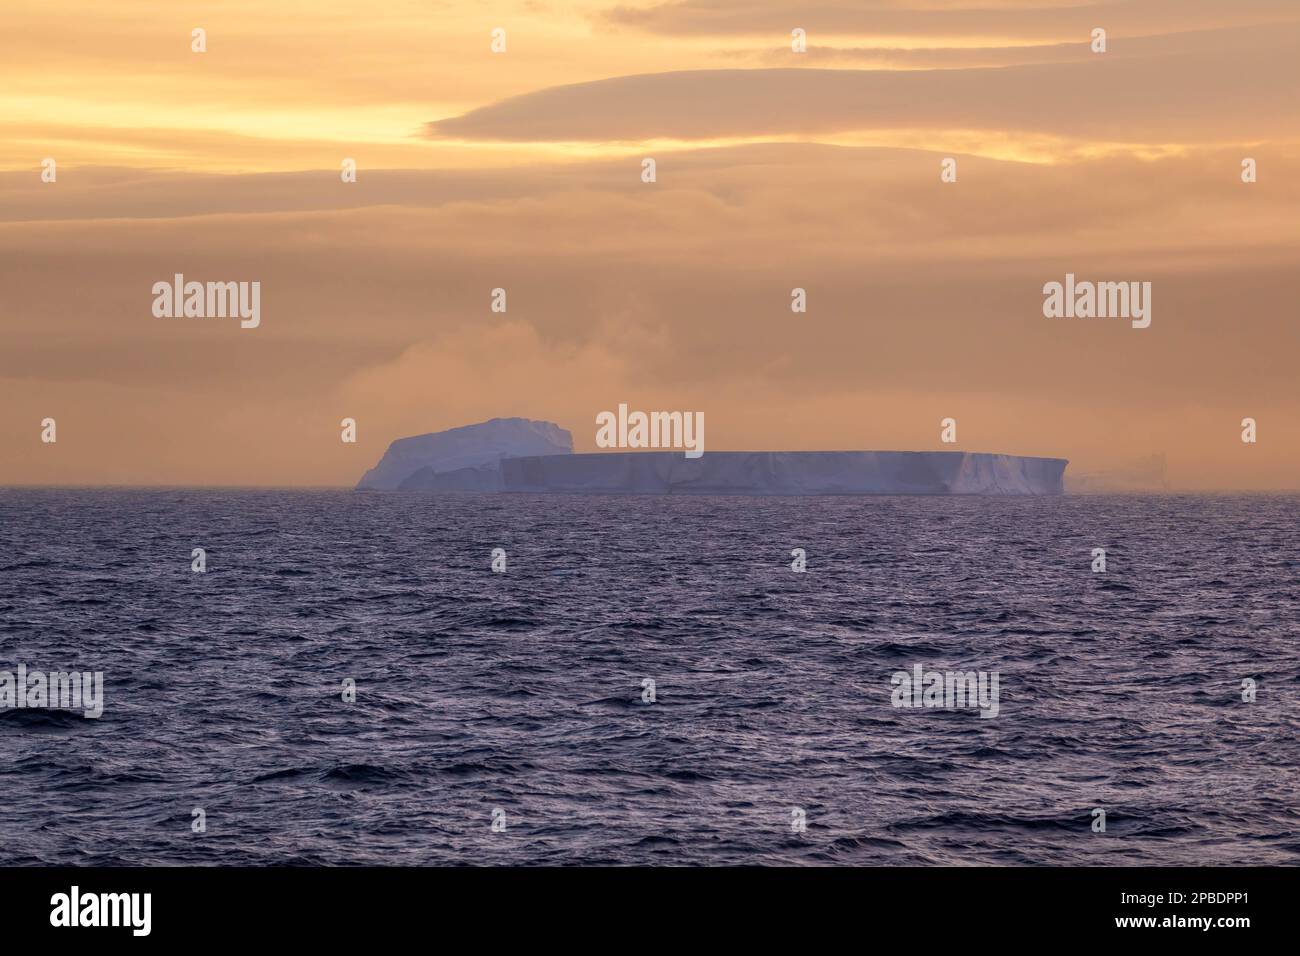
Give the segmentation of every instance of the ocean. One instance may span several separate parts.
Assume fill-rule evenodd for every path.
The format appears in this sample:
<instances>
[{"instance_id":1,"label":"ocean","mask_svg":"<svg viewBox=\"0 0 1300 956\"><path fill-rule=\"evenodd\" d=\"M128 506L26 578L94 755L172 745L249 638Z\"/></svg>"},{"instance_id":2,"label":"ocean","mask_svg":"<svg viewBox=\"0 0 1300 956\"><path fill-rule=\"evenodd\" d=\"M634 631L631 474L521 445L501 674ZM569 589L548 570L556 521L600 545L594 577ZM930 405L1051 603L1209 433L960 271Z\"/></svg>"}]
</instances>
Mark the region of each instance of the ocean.
<instances>
[{"instance_id":1,"label":"ocean","mask_svg":"<svg viewBox=\"0 0 1300 956\"><path fill-rule=\"evenodd\" d=\"M0 489L0 672L103 672L102 716L36 706L0 710L0 864L600 865L833 864L1294 864L1300 861L1300 499L1294 496L886 497L421 496L338 491ZM997 716L969 706L898 707L896 675L921 671L997 674ZM205 572L193 571L193 549L204 548ZM494 548L504 551L504 571L492 571Z\"/></svg>"}]
</instances>

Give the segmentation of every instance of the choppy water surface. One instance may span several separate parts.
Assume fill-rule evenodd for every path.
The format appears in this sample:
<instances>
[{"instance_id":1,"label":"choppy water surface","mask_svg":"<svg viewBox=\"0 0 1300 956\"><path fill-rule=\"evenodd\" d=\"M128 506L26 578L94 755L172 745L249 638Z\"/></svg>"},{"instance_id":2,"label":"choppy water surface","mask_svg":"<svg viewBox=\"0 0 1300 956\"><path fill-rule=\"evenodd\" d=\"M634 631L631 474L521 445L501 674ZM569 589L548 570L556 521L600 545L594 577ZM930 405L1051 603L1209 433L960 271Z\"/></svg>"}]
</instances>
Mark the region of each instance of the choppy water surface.
<instances>
[{"instance_id":1,"label":"choppy water surface","mask_svg":"<svg viewBox=\"0 0 1300 956\"><path fill-rule=\"evenodd\" d=\"M1231 864L1300 862L1300 584L1300 499L1293 497L838 498L434 497L325 492L0 490L0 670L103 670L106 701L101 719L37 710L0 712L0 863L354 864L771 863ZM893 708L891 674L919 663L930 669L998 671L1001 712ZM208 573L191 572L193 547L207 549ZM1107 573L1091 572L1093 547L1107 548ZM789 570L795 547L807 549L808 573ZM507 551L507 572L489 570L495 547ZM205 810L207 833L191 832L193 808ZM1096 807L1107 810L1106 833L1091 832ZM1242 702L1245 677L1258 681L1256 702ZM344 679L356 680L356 703L341 700ZM806 832L791 830L793 808L806 812ZM645 679L655 680L655 703L642 702Z\"/></svg>"}]
</instances>

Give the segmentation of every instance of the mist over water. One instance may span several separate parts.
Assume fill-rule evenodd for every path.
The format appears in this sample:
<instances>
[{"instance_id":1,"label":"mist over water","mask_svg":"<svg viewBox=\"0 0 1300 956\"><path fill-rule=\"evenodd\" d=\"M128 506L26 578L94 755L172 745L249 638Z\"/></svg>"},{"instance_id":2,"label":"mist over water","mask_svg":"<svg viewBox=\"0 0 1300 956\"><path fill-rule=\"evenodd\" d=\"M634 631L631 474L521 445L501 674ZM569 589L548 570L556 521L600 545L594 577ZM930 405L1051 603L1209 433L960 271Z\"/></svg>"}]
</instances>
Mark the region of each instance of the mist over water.
<instances>
[{"instance_id":1,"label":"mist over water","mask_svg":"<svg viewBox=\"0 0 1300 956\"><path fill-rule=\"evenodd\" d=\"M1300 498L1294 496L975 498L765 498L380 495L348 492L0 489L0 669L104 671L104 715L25 709L0 712L0 864L748 864L1293 864L1299 862ZM890 675L914 667L1000 672L1000 714L892 707ZM807 549L807 573L790 571L792 548ZM191 572L191 549L207 549L207 573ZM509 555L505 574L489 570L494 547ZM1090 570L1095 547L1107 549L1107 572ZM1106 833L1091 832L1093 808L1106 809ZM191 832L192 809L204 809L206 833ZM1257 681L1257 700L1242 702L1242 679ZM807 831L791 831L792 808L806 812ZM356 680L356 703L341 700L344 679ZM645 679L655 681L655 703L641 702Z\"/></svg>"}]
</instances>

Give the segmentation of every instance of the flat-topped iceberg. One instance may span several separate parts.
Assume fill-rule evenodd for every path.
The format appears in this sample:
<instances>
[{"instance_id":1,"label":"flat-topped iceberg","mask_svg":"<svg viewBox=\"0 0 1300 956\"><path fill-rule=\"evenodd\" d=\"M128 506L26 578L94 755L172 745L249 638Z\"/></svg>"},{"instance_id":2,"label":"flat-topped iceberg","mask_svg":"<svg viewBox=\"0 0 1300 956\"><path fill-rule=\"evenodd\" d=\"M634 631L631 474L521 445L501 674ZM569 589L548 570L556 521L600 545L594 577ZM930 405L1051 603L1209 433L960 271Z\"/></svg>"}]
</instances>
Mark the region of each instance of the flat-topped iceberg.
<instances>
[{"instance_id":1,"label":"flat-topped iceberg","mask_svg":"<svg viewBox=\"0 0 1300 956\"><path fill-rule=\"evenodd\" d=\"M552 423L511 417L394 441L378 464L361 479L358 489L440 492L497 492L598 494L801 495L1050 495L1063 493L1064 459L952 451L710 452L691 460L679 451L649 451L572 454L572 434Z\"/></svg>"},{"instance_id":2,"label":"flat-topped iceberg","mask_svg":"<svg viewBox=\"0 0 1300 956\"><path fill-rule=\"evenodd\" d=\"M951 494L1030 495L1061 494L1066 460L960 452L839 451L835 452L708 452L698 459L688 459L676 451L579 454L541 458L504 458L501 463L501 490L513 492L616 493L730 495L830 495Z\"/></svg>"}]
</instances>

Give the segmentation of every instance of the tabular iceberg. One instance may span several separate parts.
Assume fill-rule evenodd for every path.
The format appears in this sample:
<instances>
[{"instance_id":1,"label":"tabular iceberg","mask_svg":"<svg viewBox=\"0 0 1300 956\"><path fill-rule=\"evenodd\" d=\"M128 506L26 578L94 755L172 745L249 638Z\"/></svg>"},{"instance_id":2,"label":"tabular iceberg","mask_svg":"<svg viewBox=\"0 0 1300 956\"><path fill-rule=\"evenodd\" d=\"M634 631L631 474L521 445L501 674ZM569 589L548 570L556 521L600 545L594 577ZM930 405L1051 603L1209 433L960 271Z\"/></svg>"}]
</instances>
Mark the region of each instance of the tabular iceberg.
<instances>
[{"instance_id":1,"label":"tabular iceberg","mask_svg":"<svg viewBox=\"0 0 1300 956\"><path fill-rule=\"evenodd\" d=\"M1060 494L1066 460L958 452L858 452L708 452L698 459L687 459L679 452L647 452L580 454L563 456L506 458L501 461L502 491L525 492L757 495L989 494L1006 495Z\"/></svg>"},{"instance_id":2,"label":"tabular iceberg","mask_svg":"<svg viewBox=\"0 0 1300 956\"><path fill-rule=\"evenodd\" d=\"M573 454L571 434L553 423L509 418L394 441L377 466L366 473L357 489L439 492L480 492L711 495L868 495L911 494L934 495L1051 495L1063 493L1064 459L950 451L709 452L697 459L687 459L679 450Z\"/></svg>"}]
</instances>

